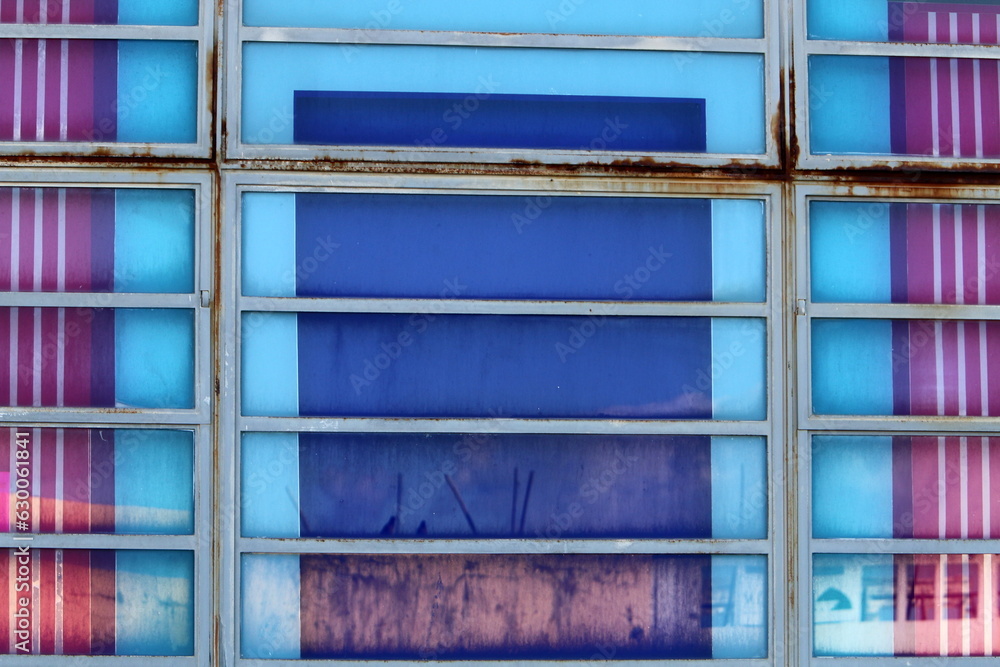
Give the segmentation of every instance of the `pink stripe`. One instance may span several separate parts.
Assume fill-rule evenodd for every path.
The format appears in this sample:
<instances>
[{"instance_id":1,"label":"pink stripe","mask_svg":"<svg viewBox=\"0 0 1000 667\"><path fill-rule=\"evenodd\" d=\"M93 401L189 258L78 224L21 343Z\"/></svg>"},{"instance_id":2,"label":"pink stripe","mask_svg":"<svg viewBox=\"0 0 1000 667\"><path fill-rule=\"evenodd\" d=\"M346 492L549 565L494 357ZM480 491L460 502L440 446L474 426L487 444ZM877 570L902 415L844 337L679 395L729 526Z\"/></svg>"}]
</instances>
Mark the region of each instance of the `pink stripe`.
<instances>
[{"instance_id":1,"label":"pink stripe","mask_svg":"<svg viewBox=\"0 0 1000 667\"><path fill-rule=\"evenodd\" d=\"M23 39L22 94L21 136L23 141L33 141L36 135L37 105L38 73L38 40L32 39Z\"/></svg>"},{"instance_id":2,"label":"pink stripe","mask_svg":"<svg viewBox=\"0 0 1000 667\"><path fill-rule=\"evenodd\" d=\"M985 293L986 297L985 302L992 305L1000 304L1000 205L985 206L985 236L986 250Z\"/></svg>"},{"instance_id":3,"label":"pink stripe","mask_svg":"<svg viewBox=\"0 0 1000 667\"><path fill-rule=\"evenodd\" d=\"M59 210L58 189L54 188L45 188L43 192L43 251L42 274L42 290L49 292L58 291L58 214Z\"/></svg>"},{"instance_id":4,"label":"pink stripe","mask_svg":"<svg viewBox=\"0 0 1000 667\"><path fill-rule=\"evenodd\" d=\"M956 437L948 437L945 441L945 462L946 532L942 537L956 539L961 538L961 501L962 497L961 490L960 439Z\"/></svg>"},{"instance_id":5,"label":"pink stripe","mask_svg":"<svg viewBox=\"0 0 1000 667\"><path fill-rule=\"evenodd\" d=\"M20 221L14 221L18 226L20 236L19 257L19 292L32 291L34 268L34 225L35 193L34 189L22 188L19 190L20 200Z\"/></svg>"},{"instance_id":6,"label":"pink stripe","mask_svg":"<svg viewBox=\"0 0 1000 667\"><path fill-rule=\"evenodd\" d=\"M976 157L976 138L975 97L974 93L976 82L973 61L969 59L957 59L958 85L959 99L960 155ZM971 34L967 41L971 42ZM951 95L949 95L949 105L951 100Z\"/></svg>"},{"instance_id":7,"label":"pink stripe","mask_svg":"<svg viewBox=\"0 0 1000 667\"><path fill-rule=\"evenodd\" d=\"M970 656L985 656L985 630L984 603L988 603L988 595L984 586L984 556L979 554L973 554L968 557L969 577L970 632L971 637L970 648Z\"/></svg>"},{"instance_id":8,"label":"pink stripe","mask_svg":"<svg viewBox=\"0 0 1000 667\"><path fill-rule=\"evenodd\" d=\"M948 641L947 646L947 655L962 656L962 644L963 620L966 616L964 605L964 595L966 591L963 580L962 555L949 555L947 559L945 608Z\"/></svg>"},{"instance_id":9,"label":"pink stripe","mask_svg":"<svg viewBox=\"0 0 1000 667\"><path fill-rule=\"evenodd\" d=\"M40 653L44 655L51 655L55 650L55 551L51 549L40 550L39 562L41 589L38 628L39 626L39 634Z\"/></svg>"},{"instance_id":10,"label":"pink stripe","mask_svg":"<svg viewBox=\"0 0 1000 667\"><path fill-rule=\"evenodd\" d=\"M9 519L10 497L10 473L5 471L0 473L0 533L8 533L10 529ZM0 442L0 456L10 457L6 443Z\"/></svg>"},{"instance_id":11,"label":"pink stripe","mask_svg":"<svg viewBox=\"0 0 1000 667\"><path fill-rule=\"evenodd\" d=\"M57 351L59 342L58 333L58 308L44 308L42 312L42 357L40 361L40 366L42 374L42 406L57 406L57 390L58 376Z\"/></svg>"},{"instance_id":12,"label":"pink stripe","mask_svg":"<svg viewBox=\"0 0 1000 667\"><path fill-rule=\"evenodd\" d=\"M953 124L957 119L952 120L951 105L952 96L951 89L951 60L939 58L935 60L937 74L938 126L932 130L938 135L941 156L954 156L958 148L954 143L952 130Z\"/></svg>"},{"instance_id":13,"label":"pink stripe","mask_svg":"<svg viewBox=\"0 0 1000 667\"><path fill-rule=\"evenodd\" d=\"M956 303L957 289L955 277L956 269L955 224L955 207L950 205L937 205L940 211L941 231L941 239L940 243L942 279L941 292L943 303Z\"/></svg>"},{"instance_id":14,"label":"pink stripe","mask_svg":"<svg viewBox=\"0 0 1000 667\"><path fill-rule=\"evenodd\" d=\"M964 297L964 303L972 304L978 303L980 290L978 272L979 263L978 254L979 244L978 235L979 207L975 205L962 205L961 209L962 217L962 244L963 274L964 278L961 286Z\"/></svg>"},{"instance_id":15,"label":"pink stripe","mask_svg":"<svg viewBox=\"0 0 1000 667\"><path fill-rule=\"evenodd\" d=\"M70 17L71 23L93 23L94 19L94 0L73 0L70 6L71 10Z\"/></svg>"},{"instance_id":16,"label":"pink stripe","mask_svg":"<svg viewBox=\"0 0 1000 667\"><path fill-rule=\"evenodd\" d=\"M904 60L905 82L905 93L907 152L916 155L933 155L933 126L929 101L931 97L930 84L930 72L932 61L926 58L908 58Z\"/></svg>"},{"instance_id":17,"label":"pink stripe","mask_svg":"<svg viewBox=\"0 0 1000 667\"><path fill-rule=\"evenodd\" d=\"M91 622L90 552L85 550L64 550L64 653L68 655L88 654L90 650Z\"/></svg>"},{"instance_id":18,"label":"pink stripe","mask_svg":"<svg viewBox=\"0 0 1000 667\"><path fill-rule=\"evenodd\" d=\"M983 146L985 156L991 156L1000 155L1000 112L1000 91L998 91L998 76L997 61L982 59L980 63L980 74L982 90ZM992 33L988 43L996 44L995 27L992 21L986 21L992 25L990 29Z\"/></svg>"},{"instance_id":19,"label":"pink stripe","mask_svg":"<svg viewBox=\"0 0 1000 667\"><path fill-rule=\"evenodd\" d=\"M969 44L974 43L973 21L973 17L972 13L966 12L957 12L957 43Z\"/></svg>"},{"instance_id":20,"label":"pink stripe","mask_svg":"<svg viewBox=\"0 0 1000 667\"><path fill-rule=\"evenodd\" d=\"M20 406L32 406L33 398L34 363L33 354L34 308L18 308L18 371L17 394L15 405Z\"/></svg>"},{"instance_id":21,"label":"pink stripe","mask_svg":"<svg viewBox=\"0 0 1000 667\"><path fill-rule=\"evenodd\" d=\"M45 106L44 139L48 141L58 141L60 136L60 105L61 51L61 40L47 40L45 91Z\"/></svg>"},{"instance_id":22,"label":"pink stripe","mask_svg":"<svg viewBox=\"0 0 1000 667\"><path fill-rule=\"evenodd\" d=\"M983 414L982 408L981 389L982 379L980 373L980 334L979 321L974 322L967 322L964 328L966 363L966 390L967 414L971 416Z\"/></svg>"},{"instance_id":23,"label":"pink stripe","mask_svg":"<svg viewBox=\"0 0 1000 667\"><path fill-rule=\"evenodd\" d=\"M14 39L0 39L0 141L9 141L13 139L14 110Z\"/></svg>"},{"instance_id":24,"label":"pink stripe","mask_svg":"<svg viewBox=\"0 0 1000 667\"><path fill-rule=\"evenodd\" d=\"M29 24L39 23L41 14L40 0L23 0L24 14L24 23Z\"/></svg>"},{"instance_id":25,"label":"pink stripe","mask_svg":"<svg viewBox=\"0 0 1000 667\"><path fill-rule=\"evenodd\" d=\"M16 23L16 0L0 0L0 22L5 23Z\"/></svg>"},{"instance_id":26,"label":"pink stripe","mask_svg":"<svg viewBox=\"0 0 1000 667\"><path fill-rule=\"evenodd\" d=\"M0 291L11 290L11 256L12 228L11 224L12 210L12 189L0 187Z\"/></svg>"},{"instance_id":27,"label":"pink stripe","mask_svg":"<svg viewBox=\"0 0 1000 667\"><path fill-rule=\"evenodd\" d=\"M928 41L928 16L926 12L920 12L907 16L903 23L903 35L905 41L925 42Z\"/></svg>"},{"instance_id":28,"label":"pink stripe","mask_svg":"<svg viewBox=\"0 0 1000 667\"><path fill-rule=\"evenodd\" d=\"M989 475L991 492L990 501L990 524L991 538L996 539L1000 534L1000 489L1000 438L990 437L989 442L990 459L989 461L990 471ZM994 579L994 584L1000 587L1000 579ZM1000 652L1000 644L997 644L998 652Z\"/></svg>"},{"instance_id":29,"label":"pink stripe","mask_svg":"<svg viewBox=\"0 0 1000 667\"><path fill-rule=\"evenodd\" d=\"M66 291L91 291L91 190L68 188L66 196Z\"/></svg>"},{"instance_id":30,"label":"pink stripe","mask_svg":"<svg viewBox=\"0 0 1000 667\"><path fill-rule=\"evenodd\" d=\"M986 322L987 347L987 360L989 415L1000 415L1000 356L1000 322Z\"/></svg>"},{"instance_id":31,"label":"pink stripe","mask_svg":"<svg viewBox=\"0 0 1000 667\"><path fill-rule=\"evenodd\" d=\"M969 437L968 442L968 533L968 539L982 539L984 534L983 527L983 509L982 496L983 486L982 482L983 468L982 451L983 439L978 437Z\"/></svg>"},{"instance_id":32,"label":"pink stripe","mask_svg":"<svg viewBox=\"0 0 1000 667\"><path fill-rule=\"evenodd\" d=\"M940 610L936 608L939 587L941 583L938 579L939 559L938 555L917 554L913 556L914 566L910 586L913 592L912 617L918 619L913 622L915 639L913 652L917 655L939 655L941 646L939 628L940 622Z\"/></svg>"},{"instance_id":33,"label":"pink stripe","mask_svg":"<svg viewBox=\"0 0 1000 667\"><path fill-rule=\"evenodd\" d=\"M68 131L67 140L72 141L87 141L92 139L94 128L94 67L93 42L84 40L70 40L69 45ZM78 3L74 2L71 8Z\"/></svg>"},{"instance_id":34,"label":"pink stripe","mask_svg":"<svg viewBox=\"0 0 1000 667\"><path fill-rule=\"evenodd\" d=\"M939 502L937 438L923 436L912 438L912 468L913 502L913 538L938 538L938 510Z\"/></svg>"}]
</instances>

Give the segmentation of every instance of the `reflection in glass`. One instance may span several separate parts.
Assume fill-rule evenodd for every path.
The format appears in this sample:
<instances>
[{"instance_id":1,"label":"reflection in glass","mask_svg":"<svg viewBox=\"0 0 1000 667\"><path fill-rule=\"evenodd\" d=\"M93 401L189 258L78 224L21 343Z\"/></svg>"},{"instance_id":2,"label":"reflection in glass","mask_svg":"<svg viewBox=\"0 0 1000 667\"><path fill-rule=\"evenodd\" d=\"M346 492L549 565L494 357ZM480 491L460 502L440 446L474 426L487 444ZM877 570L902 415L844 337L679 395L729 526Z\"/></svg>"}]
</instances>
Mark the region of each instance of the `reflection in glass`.
<instances>
[{"instance_id":1,"label":"reflection in glass","mask_svg":"<svg viewBox=\"0 0 1000 667\"><path fill-rule=\"evenodd\" d=\"M241 513L244 536L281 537L529 537L543 539L568 538L764 538L766 534L766 451L762 438L693 436L324 434L245 434L242 447Z\"/></svg>"},{"instance_id":2,"label":"reflection in glass","mask_svg":"<svg viewBox=\"0 0 1000 667\"><path fill-rule=\"evenodd\" d=\"M391 556L281 555L247 555L242 556L242 655L247 658L436 659L514 659L745 658L766 656L766 560L764 556L534 555L395 555Z\"/></svg>"},{"instance_id":3,"label":"reflection in glass","mask_svg":"<svg viewBox=\"0 0 1000 667\"><path fill-rule=\"evenodd\" d=\"M977 204L894 203L871 201L815 201L810 203L810 259L812 299L819 302L926 303L966 304L1000 304L1000 206Z\"/></svg>"},{"instance_id":4,"label":"reflection in glass","mask_svg":"<svg viewBox=\"0 0 1000 667\"><path fill-rule=\"evenodd\" d=\"M665 318L606 316L544 316L444 315L428 312L408 315L315 313L287 314L245 313L242 319L242 397L244 414L322 416L586 417L760 419L765 416L764 321L755 319Z\"/></svg>"},{"instance_id":5,"label":"reflection in glass","mask_svg":"<svg viewBox=\"0 0 1000 667\"><path fill-rule=\"evenodd\" d=\"M1000 511L995 510L995 490L1000 488L1000 439L972 436L814 436L812 440L813 500L813 537L821 538L989 539L1000 535Z\"/></svg>"},{"instance_id":6,"label":"reflection in glass","mask_svg":"<svg viewBox=\"0 0 1000 667\"><path fill-rule=\"evenodd\" d=\"M95 407L192 408L194 403L194 316L191 310L0 307L0 358L8 361L0 365L0 405L32 407Z\"/></svg>"},{"instance_id":7,"label":"reflection in glass","mask_svg":"<svg viewBox=\"0 0 1000 667\"><path fill-rule=\"evenodd\" d=\"M194 196L191 190L48 188L0 188L0 290L18 292L192 292L194 287Z\"/></svg>"},{"instance_id":8,"label":"reflection in glass","mask_svg":"<svg viewBox=\"0 0 1000 667\"><path fill-rule=\"evenodd\" d=\"M338 193L246 193L242 200L242 265L243 294L260 296L556 299L663 301L763 301L765 293L764 203L758 200L719 200L637 197L403 195Z\"/></svg>"},{"instance_id":9,"label":"reflection in glass","mask_svg":"<svg viewBox=\"0 0 1000 667\"><path fill-rule=\"evenodd\" d=\"M812 375L813 410L819 414L986 416L1000 412L1000 323L989 321L857 320L817 320L812 325Z\"/></svg>"},{"instance_id":10,"label":"reflection in glass","mask_svg":"<svg viewBox=\"0 0 1000 667\"><path fill-rule=\"evenodd\" d=\"M193 530L193 438L191 432L173 431L11 427L0 431L0 533L87 533L190 534Z\"/></svg>"},{"instance_id":11,"label":"reflection in glass","mask_svg":"<svg viewBox=\"0 0 1000 667\"><path fill-rule=\"evenodd\" d=\"M1000 644L1000 620L998 610L999 557L988 554L847 555L817 554L813 559L814 654L818 656L858 655L935 656L991 656Z\"/></svg>"},{"instance_id":12,"label":"reflection in glass","mask_svg":"<svg viewBox=\"0 0 1000 667\"><path fill-rule=\"evenodd\" d=\"M177 656L194 655L193 553L183 551L111 551L56 549L33 549L22 547L0 550L0 605L11 613L0 614L0 654L83 655L144 655ZM20 585L26 580L31 582L33 593L26 595Z\"/></svg>"}]
</instances>

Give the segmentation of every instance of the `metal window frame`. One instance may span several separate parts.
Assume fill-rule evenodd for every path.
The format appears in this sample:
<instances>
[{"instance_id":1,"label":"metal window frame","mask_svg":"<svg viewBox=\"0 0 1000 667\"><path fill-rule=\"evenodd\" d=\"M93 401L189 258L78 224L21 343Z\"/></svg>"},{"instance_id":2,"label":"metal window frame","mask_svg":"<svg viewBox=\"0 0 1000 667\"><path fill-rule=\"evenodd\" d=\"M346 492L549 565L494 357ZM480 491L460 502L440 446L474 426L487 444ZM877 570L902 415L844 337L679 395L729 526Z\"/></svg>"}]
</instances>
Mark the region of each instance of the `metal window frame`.
<instances>
[{"instance_id":1,"label":"metal window frame","mask_svg":"<svg viewBox=\"0 0 1000 667\"><path fill-rule=\"evenodd\" d=\"M20 141L0 141L0 161L7 162L16 157L60 157L76 163L81 157L110 158L175 158L208 159L214 155L215 98L216 90L214 53L216 48L216 4L214 0L199 0L198 25L190 26L93 25L85 24L18 24L0 23L0 39L136 40L141 41L175 41L194 42L197 46L196 132L194 143L173 143Z\"/></svg>"},{"instance_id":2,"label":"metal window frame","mask_svg":"<svg viewBox=\"0 0 1000 667\"><path fill-rule=\"evenodd\" d=\"M395 162L413 165L425 162L529 165L534 163L600 166L627 165L645 167L665 166L726 167L746 170L779 167L783 129L781 125L783 98L779 69L783 52L778 27L781 20L780 0L763 0L764 38L670 37L521 34L446 31L255 27L243 26L241 0L231 0L224 30L227 44L223 117L229 118L228 130L223 140L223 152L226 160L269 160L304 161L298 167L304 169L316 168L309 161L334 161ZM759 55L763 60L762 84L765 148L763 154L687 153L645 153L630 151L552 150L544 149L475 149L431 147L417 149L406 146L347 147L282 144L249 144L243 142L241 121L242 101L243 45L250 42L453 46L503 48L541 48L678 52L710 52Z\"/></svg>"},{"instance_id":3,"label":"metal window frame","mask_svg":"<svg viewBox=\"0 0 1000 667\"><path fill-rule=\"evenodd\" d=\"M260 666L278 664L319 665L330 661L249 659L240 657L241 556L250 553L345 553L425 554L446 553L538 553L540 544L552 553L727 553L764 555L768 560L767 609L769 658L739 662L754 666L779 664L784 642L786 573L783 546L785 538L784 441L784 356L780 322L782 278L779 229L784 210L780 185L665 181L454 176L394 176L335 174L279 174L264 172L226 172L223 177L225 232L223 240L223 364L219 454L222 467L219 494L231 506L222 508L221 565L220 600L221 642L225 665ZM659 316L700 314L729 317L752 316L765 319L767 331L768 418L754 422L641 420L505 419L387 419L383 418L243 417L239 409L240 312L254 309L296 311L308 302L308 309L329 312L392 312L428 302L422 300L257 298L240 295L241 198L243 192L280 192L313 191L423 193L482 195L648 196L759 199L765 202L767 302L760 304L682 304L630 303L628 314ZM242 433L251 431L499 433L735 434L764 436L767 448L769 505L767 538L751 540L522 540L514 539L444 540L310 539L243 538L240 534L240 454ZM430 302L447 308L446 312L473 312L566 314L584 312L595 302L542 303L521 301L494 302L451 300ZM678 660L677 666L710 664L709 660ZM497 661L461 661L465 664L496 667ZM370 665L382 661L338 661L344 664ZM402 660L399 665L420 665L426 662ZM633 666L635 661L610 661Z\"/></svg>"},{"instance_id":4,"label":"metal window frame","mask_svg":"<svg viewBox=\"0 0 1000 667\"><path fill-rule=\"evenodd\" d=\"M796 329L788 341L796 345L797 425L789 425L789 446L795 466L790 473L798 490L790 530L797 536L796 547L789 556L795 563L794 591L801 603L790 620L789 634L796 633L798 664L860 667L868 665L938 667L944 661L960 658L899 656L821 657L813 656L813 555L829 553L854 554L1000 554L1000 539L969 540L953 539L812 538L812 437L817 436L881 436L920 435L977 437L997 433L997 417L873 416L842 416L814 415L811 408L811 323L813 319L880 319L919 318L949 320L970 319L1000 320L1000 308L992 306L941 304L814 304L811 299L809 202L829 201L893 203L1000 204L1000 187L839 184L795 184L792 206L797 224L789 227L793 235L796 316L793 323ZM996 663L996 657L961 657L962 666L983 667Z\"/></svg>"},{"instance_id":5,"label":"metal window frame","mask_svg":"<svg viewBox=\"0 0 1000 667\"><path fill-rule=\"evenodd\" d=\"M800 169L854 169L902 171L901 181L907 178L916 178L921 171L943 169L973 171L1000 167L1000 157L986 158L876 154L829 154L812 152L810 137L810 96L816 86L810 81L809 62L810 56L856 56L982 59L1000 59L1000 45L881 42L872 42L809 38L807 25L809 0L793 0L791 4L792 14L791 28L792 66L800 83L794 87L791 114L794 134L801 151L794 166Z\"/></svg>"}]
</instances>

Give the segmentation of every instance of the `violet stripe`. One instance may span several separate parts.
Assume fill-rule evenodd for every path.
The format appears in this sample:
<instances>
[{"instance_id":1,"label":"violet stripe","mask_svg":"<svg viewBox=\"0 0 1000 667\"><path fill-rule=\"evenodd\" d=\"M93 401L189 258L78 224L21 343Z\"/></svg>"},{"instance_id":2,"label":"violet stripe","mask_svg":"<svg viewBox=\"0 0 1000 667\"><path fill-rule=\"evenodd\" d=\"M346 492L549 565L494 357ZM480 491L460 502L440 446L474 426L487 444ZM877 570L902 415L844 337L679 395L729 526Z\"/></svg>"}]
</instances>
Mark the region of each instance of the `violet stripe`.
<instances>
[{"instance_id":1,"label":"violet stripe","mask_svg":"<svg viewBox=\"0 0 1000 667\"><path fill-rule=\"evenodd\" d=\"M9 379L8 398L7 405L14 406L18 406L18 377L19 355L19 341L20 337L19 324L19 310L16 306L8 309L9 313L9 362L10 366L9 375Z\"/></svg>"},{"instance_id":2,"label":"violet stripe","mask_svg":"<svg viewBox=\"0 0 1000 667\"><path fill-rule=\"evenodd\" d=\"M117 76L118 42L109 40L94 41L94 76L93 85L94 119L93 131L95 135L95 141L112 142L117 141Z\"/></svg>"},{"instance_id":3,"label":"violet stripe","mask_svg":"<svg viewBox=\"0 0 1000 667\"><path fill-rule=\"evenodd\" d=\"M21 140L30 141L35 137L37 113L38 91L38 39L25 39L23 45L22 59L23 63L21 116Z\"/></svg>"},{"instance_id":4,"label":"violet stripe","mask_svg":"<svg viewBox=\"0 0 1000 667\"><path fill-rule=\"evenodd\" d=\"M115 397L115 312L110 309L94 309L95 316L91 326L92 345L90 362L91 366L91 405L95 407L112 407L116 406Z\"/></svg>"},{"instance_id":5,"label":"violet stripe","mask_svg":"<svg viewBox=\"0 0 1000 667\"><path fill-rule=\"evenodd\" d=\"M893 520L893 538L898 539L913 538L913 508L912 451L910 436L896 436L892 438L893 476L893 496L892 500Z\"/></svg>"},{"instance_id":6,"label":"violet stripe","mask_svg":"<svg viewBox=\"0 0 1000 667\"><path fill-rule=\"evenodd\" d=\"M43 265L44 198L43 189L36 187L33 191L34 197L32 238L33 242L32 263L32 291L37 292L41 291L42 287Z\"/></svg>"},{"instance_id":7,"label":"violet stripe","mask_svg":"<svg viewBox=\"0 0 1000 667\"><path fill-rule=\"evenodd\" d=\"M114 292L114 259L115 191L108 189L91 191L91 214L90 218L91 240L91 290Z\"/></svg>"},{"instance_id":8,"label":"violet stripe","mask_svg":"<svg viewBox=\"0 0 1000 667\"><path fill-rule=\"evenodd\" d=\"M950 101L949 109L952 131L951 141L952 145L952 155L956 157L962 155L960 100L958 59L949 59L948 64L949 73L950 93L948 97ZM948 43L955 43L957 36L957 16L953 12L949 15L949 38Z\"/></svg>"},{"instance_id":9,"label":"violet stripe","mask_svg":"<svg viewBox=\"0 0 1000 667\"><path fill-rule=\"evenodd\" d=\"M93 141L94 119L93 115L94 41L72 40L69 49L69 88L68 99L72 101L68 110L68 141Z\"/></svg>"},{"instance_id":10,"label":"violet stripe","mask_svg":"<svg viewBox=\"0 0 1000 667\"><path fill-rule=\"evenodd\" d=\"M115 460L114 431L106 429L96 429L91 432L91 479L93 483L91 490L91 530L97 533L115 533Z\"/></svg>"},{"instance_id":11,"label":"violet stripe","mask_svg":"<svg viewBox=\"0 0 1000 667\"><path fill-rule=\"evenodd\" d=\"M50 142L59 138L61 97L62 40L47 40L46 69L44 99L44 113L43 140Z\"/></svg>"},{"instance_id":12,"label":"violet stripe","mask_svg":"<svg viewBox=\"0 0 1000 667\"><path fill-rule=\"evenodd\" d=\"M0 141L9 141L13 139L14 117L15 108L14 99L15 68L14 57L14 39L0 39Z\"/></svg>"},{"instance_id":13,"label":"violet stripe","mask_svg":"<svg viewBox=\"0 0 1000 667\"><path fill-rule=\"evenodd\" d=\"M42 384L41 405L48 406L56 406L58 387L57 365L53 357L52 350L57 339L59 319L58 308L44 308L42 312L42 343L41 354Z\"/></svg>"},{"instance_id":14,"label":"violet stripe","mask_svg":"<svg viewBox=\"0 0 1000 667\"><path fill-rule=\"evenodd\" d=\"M11 366L9 361L4 361L0 366L0 406L6 406L13 405L9 395L11 383ZM11 351L10 318L5 309L0 309L0 351L5 352L9 354Z\"/></svg>"}]
</instances>

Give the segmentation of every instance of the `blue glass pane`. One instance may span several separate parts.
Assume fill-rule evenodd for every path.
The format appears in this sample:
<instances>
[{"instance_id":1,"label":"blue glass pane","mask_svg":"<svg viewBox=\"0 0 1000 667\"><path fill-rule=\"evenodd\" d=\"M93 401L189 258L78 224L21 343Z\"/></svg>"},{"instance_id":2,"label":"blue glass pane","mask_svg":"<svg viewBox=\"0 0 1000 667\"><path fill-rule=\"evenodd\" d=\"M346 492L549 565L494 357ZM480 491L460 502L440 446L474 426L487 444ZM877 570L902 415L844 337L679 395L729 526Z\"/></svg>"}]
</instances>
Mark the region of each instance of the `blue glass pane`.
<instances>
[{"instance_id":1,"label":"blue glass pane","mask_svg":"<svg viewBox=\"0 0 1000 667\"><path fill-rule=\"evenodd\" d=\"M348 3L335 3L324 0L244 0L243 16L245 25L351 28L372 31L385 29L502 32L649 35L703 37L763 37L763 8L761 0L701 0L696 3L664 3L653 0L621 0L613 4L569 0L544 6L535 0L515 0L487 5L441 0L414 2L410 0L364 0Z\"/></svg>"},{"instance_id":2,"label":"blue glass pane","mask_svg":"<svg viewBox=\"0 0 1000 667\"><path fill-rule=\"evenodd\" d=\"M459 96L458 101L440 98L435 123L403 145L414 149L448 145L449 140L461 135L463 126L474 127L476 114L487 100L499 101L510 95L536 95L551 99L567 96L704 100L707 152L764 153L765 135L762 55L748 54L678 53L601 50L472 48L462 47L249 43L244 46L242 138L247 144L294 144L297 124L296 93L307 91L325 91L333 93L427 93ZM577 148L598 151L627 150L625 137L638 127L621 110L599 118ZM624 70L633 74L625 78L620 75ZM315 64L303 69L301 62Z\"/></svg>"},{"instance_id":3,"label":"blue glass pane","mask_svg":"<svg viewBox=\"0 0 1000 667\"><path fill-rule=\"evenodd\" d=\"M276 296L641 300L737 300L764 296L764 250L763 205L755 201L736 201L747 206L721 206L722 201L687 199L552 196L498 196L250 193L243 198L243 288L245 295Z\"/></svg>"},{"instance_id":4,"label":"blue glass pane","mask_svg":"<svg viewBox=\"0 0 1000 667\"><path fill-rule=\"evenodd\" d=\"M652 555L325 555L246 555L242 557L241 655L246 658L326 659L550 659L759 658L767 655L767 562L765 556Z\"/></svg>"},{"instance_id":5,"label":"blue glass pane","mask_svg":"<svg viewBox=\"0 0 1000 667\"><path fill-rule=\"evenodd\" d=\"M412 538L530 537L540 539L573 538L766 538L766 451L762 438L691 436L332 434L246 434L242 440L241 514L244 537L379 537Z\"/></svg>"},{"instance_id":6,"label":"blue glass pane","mask_svg":"<svg viewBox=\"0 0 1000 667\"><path fill-rule=\"evenodd\" d=\"M889 538L893 536L893 458L892 437L886 436L813 436L812 441L812 533L814 538Z\"/></svg>"},{"instance_id":7,"label":"blue glass pane","mask_svg":"<svg viewBox=\"0 0 1000 667\"><path fill-rule=\"evenodd\" d=\"M380 416L698 418L756 419L764 418L764 335L760 320L732 320L732 326L719 327L709 318L664 318L589 316L463 316L430 312L400 315L307 313L282 315L250 313L243 317L243 414L357 415Z\"/></svg>"},{"instance_id":8,"label":"blue glass pane","mask_svg":"<svg viewBox=\"0 0 1000 667\"><path fill-rule=\"evenodd\" d=\"M827 39L883 42L892 41L975 44L997 44L998 27L997 18L1000 13L1000 3L992 0L808 0L808 30L810 39Z\"/></svg>"}]
</instances>

